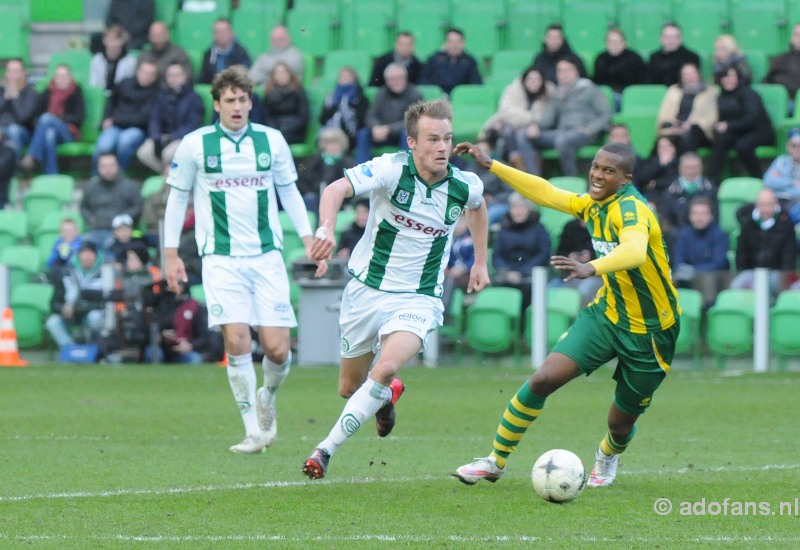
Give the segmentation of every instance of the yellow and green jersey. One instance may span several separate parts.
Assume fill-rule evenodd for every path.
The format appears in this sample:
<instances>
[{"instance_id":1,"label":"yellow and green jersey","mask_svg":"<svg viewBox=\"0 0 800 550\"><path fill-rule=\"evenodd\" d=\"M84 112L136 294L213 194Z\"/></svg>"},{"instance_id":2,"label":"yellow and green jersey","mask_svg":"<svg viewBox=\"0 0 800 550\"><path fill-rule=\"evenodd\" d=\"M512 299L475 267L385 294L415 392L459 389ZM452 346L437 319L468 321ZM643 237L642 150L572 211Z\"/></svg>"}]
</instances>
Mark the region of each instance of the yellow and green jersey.
<instances>
[{"instance_id":1,"label":"yellow and green jersey","mask_svg":"<svg viewBox=\"0 0 800 550\"><path fill-rule=\"evenodd\" d=\"M537 203L585 219L597 258L596 262L613 253L620 243L620 236L629 231L639 232L646 236L647 248L644 262L637 267L616 271L597 270L605 282L591 305L601 309L609 320L619 328L633 333L644 334L666 330L675 324L680 314L676 290L671 280L668 252L658 220L645 200L631 184L624 185L617 194L600 202L593 200L588 193L578 194L558 189L542 178L521 172L496 162L492 166L492 171L522 194Z\"/></svg>"}]
</instances>

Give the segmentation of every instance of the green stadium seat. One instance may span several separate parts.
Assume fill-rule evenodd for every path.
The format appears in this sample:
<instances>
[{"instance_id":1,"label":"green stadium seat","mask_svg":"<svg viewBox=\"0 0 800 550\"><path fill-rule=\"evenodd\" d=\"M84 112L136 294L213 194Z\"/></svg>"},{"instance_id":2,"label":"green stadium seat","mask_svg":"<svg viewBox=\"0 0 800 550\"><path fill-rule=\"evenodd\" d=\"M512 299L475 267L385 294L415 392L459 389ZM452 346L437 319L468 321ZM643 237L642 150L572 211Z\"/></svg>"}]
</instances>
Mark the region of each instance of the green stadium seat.
<instances>
[{"instance_id":1,"label":"green stadium seat","mask_svg":"<svg viewBox=\"0 0 800 550\"><path fill-rule=\"evenodd\" d=\"M86 115L81 130L81 141L65 143L58 146L57 151L60 156L72 157L87 156L91 155L94 151L95 143L100 132L105 104L105 92L102 87L90 86L82 87L86 111Z\"/></svg>"},{"instance_id":2,"label":"green stadium seat","mask_svg":"<svg viewBox=\"0 0 800 550\"><path fill-rule=\"evenodd\" d=\"M626 114L643 113L657 115L661 103L667 90L666 86L659 84L642 84L638 85L631 85L625 88L622 93L620 113Z\"/></svg>"},{"instance_id":3,"label":"green stadium seat","mask_svg":"<svg viewBox=\"0 0 800 550\"><path fill-rule=\"evenodd\" d=\"M787 361L790 357L800 357L800 340L797 336L797 328L800 323L800 291L787 290L779 294L776 302L770 313L770 349L777 356L779 370L785 370Z\"/></svg>"},{"instance_id":4,"label":"green stadium seat","mask_svg":"<svg viewBox=\"0 0 800 550\"><path fill-rule=\"evenodd\" d=\"M618 123L623 123L628 126L631 137L632 145L637 155L644 158L650 155L656 140L657 134L657 113L633 112L635 113L619 113L613 116L613 122Z\"/></svg>"},{"instance_id":5,"label":"green stadium seat","mask_svg":"<svg viewBox=\"0 0 800 550\"><path fill-rule=\"evenodd\" d=\"M232 13L232 25L238 40L250 55L251 60L255 60L261 53L269 51L271 47L269 41L270 30L277 24L283 21L283 11L281 2L240 2L239 8ZM282 8L277 10L275 6Z\"/></svg>"},{"instance_id":6,"label":"green stadium seat","mask_svg":"<svg viewBox=\"0 0 800 550\"><path fill-rule=\"evenodd\" d=\"M69 206L73 201L75 186L75 178L67 174L53 174L49 175L39 175L34 177L31 182L29 192L38 193L49 194L59 199L63 206Z\"/></svg>"},{"instance_id":7,"label":"green stadium seat","mask_svg":"<svg viewBox=\"0 0 800 550\"><path fill-rule=\"evenodd\" d=\"M423 63L434 53L442 47L445 35L445 31L449 24L448 4L444 2L431 2L427 1L418 3L414 2L398 4L397 11L396 28L397 32L408 31L413 33L415 42L415 51L417 56Z\"/></svg>"},{"instance_id":8,"label":"green stadium seat","mask_svg":"<svg viewBox=\"0 0 800 550\"><path fill-rule=\"evenodd\" d=\"M454 345L456 364L460 364L463 354L464 320L464 292L459 288L455 288L452 293L451 299L445 317L445 322L438 330L439 335L445 338Z\"/></svg>"},{"instance_id":9,"label":"green stadium seat","mask_svg":"<svg viewBox=\"0 0 800 550\"><path fill-rule=\"evenodd\" d=\"M455 5L451 17L451 23L453 27L461 29L464 33L467 51L479 60L479 66L483 66L480 62L490 58L500 49L502 34L506 24L505 15L502 2L469 2L465 0Z\"/></svg>"},{"instance_id":10,"label":"green stadium seat","mask_svg":"<svg viewBox=\"0 0 800 550\"><path fill-rule=\"evenodd\" d=\"M505 35L505 48L511 50L526 50L530 52L529 57L532 62L534 52L540 49L547 26L553 23L561 22L561 3L553 0L506 0L508 17Z\"/></svg>"},{"instance_id":11,"label":"green stadium seat","mask_svg":"<svg viewBox=\"0 0 800 550\"><path fill-rule=\"evenodd\" d=\"M530 50L502 50L497 52L492 56L491 63L491 70L490 74L493 75L498 72L502 72L504 74L513 73L517 76L520 76L524 70L532 64L533 56Z\"/></svg>"},{"instance_id":12,"label":"green stadium seat","mask_svg":"<svg viewBox=\"0 0 800 550\"><path fill-rule=\"evenodd\" d=\"M669 3L662 0L653 1L637 0L619 0L618 9L618 19L620 28L624 31L629 48L646 55L660 47L659 37L664 23L671 20L671 7Z\"/></svg>"},{"instance_id":13,"label":"green stadium seat","mask_svg":"<svg viewBox=\"0 0 800 550\"><path fill-rule=\"evenodd\" d=\"M760 0L756 3L749 0L730 0L731 23L733 34L742 50L746 53L751 49L756 49L764 51L769 55L775 55L785 50L788 37L786 33L787 25L787 16L785 0Z\"/></svg>"},{"instance_id":14,"label":"green stadium seat","mask_svg":"<svg viewBox=\"0 0 800 550\"><path fill-rule=\"evenodd\" d=\"M492 70L491 74L483 80L485 85L489 86L494 89L497 99L501 98L506 89L516 78L520 76L521 71L513 71L506 69L499 69L497 70Z\"/></svg>"},{"instance_id":15,"label":"green stadium seat","mask_svg":"<svg viewBox=\"0 0 800 550\"><path fill-rule=\"evenodd\" d=\"M581 295L577 289L569 287L547 288L547 312L546 316L547 326L547 339L546 344L548 351L568 329L577 316L581 306ZM525 326L524 337L524 342L532 348L532 317L533 305L526 308L524 322Z\"/></svg>"},{"instance_id":16,"label":"green stadium seat","mask_svg":"<svg viewBox=\"0 0 800 550\"><path fill-rule=\"evenodd\" d=\"M148 177L142 184L141 195L142 199L145 200L151 196L162 192L166 184L165 179L161 174Z\"/></svg>"},{"instance_id":17,"label":"green stadium seat","mask_svg":"<svg viewBox=\"0 0 800 550\"><path fill-rule=\"evenodd\" d=\"M497 99L495 91L490 85L461 85L454 88L450 98L454 112L453 131L453 140L455 144L463 141L474 141L488 118L497 110Z\"/></svg>"},{"instance_id":18,"label":"green stadium seat","mask_svg":"<svg viewBox=\"0 0 800 550\"><path fill-rule=\"evenodd\" d=\"M7 265L9 272L9 287L12 293L16 287L22 284L30 282L41 272L43 263L40 257L39 251L35 246L22 244L23 245L14 245L7 248L0 253L0 264Z\"/></svg>"},{"instance_id":19,"label":"green stadium seat","mask_svg":"<svg viewBox=\"0 0 800 550\"><path fill-rule=\"evenodd\" d=\"M769 56L764 51L751 49L746 52L746 59L752 70L752 82L756 83L760 83L767 74L769 67Z\"/></svg>"},{"instance_id":20,"label":"green stadium seat","mask_svg":"<svg viewBox=\"0 0 800 550\"><path fill-rule=\"evenodd\" d=\"M752 290L727 289L720 292L715 303L707 312L707 323L706 340L709 348L715 356L717 367L723 369L726 357L746 354L752 351L753 345L754 294Z\"/></svg>"},{"instance_id":21,"label":"green stadium seat","mask_svg":"<svg viewBox=\"0 0 800 550\"><path fill-rule=\"evenodd\" d=\"M214 102L211 93L211 84L198 84L193 84L193 89L201 98L204 108L203 124L207 125L211 124L212 118L214 111Z\"/></svg>"},{"instance_id":22,"label":"green stadium seat","mask_svg":"<svg viewBox=\"0 0 800 550\"><path fill-rule=\"evenodd\" d=\"M173 41L182 47L188 53L194 52L195 54L199 53L202 59L203 52L210 47L212 41L211 36L214 21L218 18L218 14L212 11L208 12L193 12L179 11L176 15Z\"/></svg>"},{"instance_id":23,"label":"green stadium seat","mask_svg":"<svg viewBox=\"0 0 800 550\"><path fill-rule=\"evenodd\" d=\"M4 59L15 58L21 58L27 66L29 59L28 28L27 19L20 11L8 10L0 10L3 21L3 25L0 28L0 57Z\"/></svg>"},{"instance_id":24,"label":"green stadium seat","mask_svg":"<svg viewBox=\"0 0 800 550\"><path fill-rule=\"evenodd\" d=\"M23 211L6 208L0 211L0 253L7 248L22 243L27 236L27 214Z\"/></svg>"},{"instance_id":25,"label":"green stadium seat","mask_svg":"<svg viewBox=\"0 0 800 550\"><path fill-rule=\"evenodd\" d=\"M583 193L588 191L588 183L586 178L578 176L560 176L549 178L550 183L561 189L576 193Z\"/></svg>"},{"instance_id":26,"label":"green stadium seat","mask_svg":"<svg viewBox=\"0 0 800 550\"><path fill-rule=\"evenodd\" d=\"M341 35L341 48L346 49L359 49L370 53L371 57L376 57L391 49L394 37L395 11L393 2L387 2L383 0L340 0L340 14L342 22Z\"/></svg>"},{"instance_id":27,"label":"green stadium seat","mask_svg":"<svg viewBox=\"0 0 800 550\"><path fill-rule=\"evenodd\" d=\"M730 13L728 1L710 0L672 0L673 16L681 28L684 45L699 54L703 58L713 52L713 42L718 35L728 32L730 25Z\"/></svg>"},{"instance_id":28,"label":"green stadium seat","mask_svg":"<svg viewBox=\"0 0 800 550\"><path fill-rule=\"evenodd\" d=\"M28 219L28 230L29 234L34 234L46 216L52 212L58 212L62 210L62 204L59 198L48 193L34 192L29 191L23 198L23 207Z\"/></svg>"},{"instance_id":29,"label":"green stadium seat","mask_svg":"<svg viewBox=\"0 0 800 550\"><path fill-rule=\"evenodd\" d=\"M372 57L367 51L361 50L332 50L325 54L323 64L323 72L319 84L325 89L332 89L335 84L340 69L345 66L350 66L355 70L363 87L367 87L372 68Z\"/></svg>"},{"instance_id":30,"label":"green stadium seat","mask_svg":"<svg viewBox=\"0 0 800 550\"><path fill-rule=\"evenodd\" d=\"M47 80L50 80L54 76L56 67L60 65L67 65L71 70L74 80L84 88L89 85L89 78L91 59L92 54L88 49L82 48L74 48L55 52L53 53L49 59L47 71Z\"/></svg>"},{"instance_id":31,"label":"green stadium seat","mask_svg":"<svg viewBox=\"0 0 800 550\"><path fill-rule=\"evenodd\" d=\"M324 12L317 9L306 9L297 6L287 13L286 26L292 38L292 43L302 51L312 54L316 58L322 58L329 51L338 48L338 34L339 22L338 15L323 16Z\"/></svg>"},{"instance_id":32,"label":"green stadium seat","mask_svg":"<svg viewBox=\"0 0 800 550\"><path fill-rule=\"evenodd\" d=\"M474 303L467 308L466 340L470 348L478 352L480 362L483 353L499 353L512 349L514 354L515 364L519 364L520 350L520 339L522 292L518 289L507 287L489 287L477 294Z\"/></svg>"},{"instance_id":33,"label":"green stadium seat","mask_svg":"<svg viewBox=\"0 0 800 550\"><path fill-rule=\"evenodd\" d=\"M547 231L550 237L553 249L555 249L564 227L569 222L576 218L569 214L551 208L539 207L540 221Z\"/></svg>"},{"instance_id":34,"label":"green stadium seat","mask_svg":"<svg viewBox=\"0 0 800 550\"><path fill-rule=\"evenodd\" d=\"M600 52L604 47L604 31L614 24L616 19L616 6L614 2L598 2L594 0L562 0L562 19L564 32L571 47L575 52Z\"/></svg>"},{"instance_id":35,"label":"green stadium seat","mask_svg":"<svg viewBox=\"0 0 800 550\"><path fill-rule=\"evenodd\" d=\"M23 23L27 26L31 20L31 0L0 0L0 13L13 13L21 15Z\"/></svg>"},{"instance_id":36,"label":"green stadium seat","mask_svg":"<svg viewBox=\"0 0 800 550\"><path fill-rule=\"evenodd\" d=\"M174 25L176 15L179 9L178 4L178 0L155 0L156 13L155 14L156 20L166 23L168 27L172 28Z\"/></svg>"},{"instance_id":37,"label":"green stadium seat","mask_svg":"<svg viewBox=\"0 0 800 550\"><path fill-rule=\"evenodd\" d=\"M338 17L340 12L339 1L323 0L294 0L292 11L299 10L299 11L316 12L318 16L334 16Z\"/></svg>"},{"instance_id":38,"label":"green stadium seat","mask_svg":"<svg viewBox=\"0 0 800 550\"><path fill-rule=\"evenodd\" d=\"M680 330L675 346L675 353L680 354L688 352L692 352L693 364L696 371L700 366L700 355L702 343L701 328L702 306L702 293L698 290L683 288L678 289L678 303L682 310Z\"/></svg>"},{"instance_id":39,"label":"green stadium seat","mask_svg":"<svg viewBox=\"0 0 800 550\"><path fill-rule=\"evenodd\" d=\"M755 83L752 87L761 97L765 107L775 129L781 128L786 118L788 102L788 92L784 86L779 84L773 84ZM772 159L782 153L783 149L779 149L775 146L760 146L756 148L756 153L759 158L767 158Z\"/></svg>"},{"instance_id":40,"label":"green stadium seat","mask_svg":"<svg viewBox=\"0 0 800 550\"><path fill-rule=\"evenodd\" d=\"M721 229L730 235L734 231L738 232L740 228L739 224L736 218L736 211L744 204L751 203L755 201L760 190L764 187L763 180L759 178L745 177L731 177L723 180L720 185L718 192L719 225Z\"/></svg>"},{"instance_id":41,"label":"green stadium seat","mask_svg":"<svg viewBox=\"0 0 800 550\"><path fill-rule=\"evenodd\" d=\"M189 293L190 297L196 301L201 304L205 304L206 303L205 299L205 295L204 288L202 284L196 284L189 287Z\"/></svg>"},{"instance_id":42,"label":"green stadium seat","mask_svg":"<svg viewBox=\"0 0 800 550\"><path fill-rule=\"evenodd\" d=\"M18 347L23 348L30 348L40 346L44 340L45 329L44 323L51 311L51 302L54 290L52 285L43 283L26 283L16 286L12 291L9 304L13 311Z\"/></svg>"},{"instance_id":43,"label":"green stadium seat","mask_svg":"<svg viewBox=\"0 0 800 550\"><path fill-rule=\"evenodd\" d=\"M437 85L427 85L417 84L416 87L426 101L430 101L438 99L441 99L445 97L444 91Z\"/></svg>"}]
</instances>

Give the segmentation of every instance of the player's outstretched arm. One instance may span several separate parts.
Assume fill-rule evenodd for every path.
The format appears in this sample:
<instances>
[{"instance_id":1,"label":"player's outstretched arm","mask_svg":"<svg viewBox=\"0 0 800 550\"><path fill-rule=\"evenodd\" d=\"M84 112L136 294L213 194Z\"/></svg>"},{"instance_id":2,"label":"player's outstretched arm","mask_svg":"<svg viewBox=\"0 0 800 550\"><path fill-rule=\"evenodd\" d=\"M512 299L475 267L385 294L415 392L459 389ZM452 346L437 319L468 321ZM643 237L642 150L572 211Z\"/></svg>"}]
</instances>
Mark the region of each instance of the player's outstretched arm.
<instances>
[{"instance_id":1,"label":"player's outstretched arm","mask_svg":"<svg viewBox=\"0 0 800 550\"><path fill-rule=\"evenodd\" d=\"M315 234L310 253L310 259L317 261L330 258L336 246L335 229L337 216L343 202L347 198L353 196L352 186L346 178L340 178L327 186L321 195L319 212L320 216L319 226Z\"/></svg>"},{"instance_id":2,"label":"player's outstretched arm","mask_svg":"<svg viewBox=\"0 0 800 550\"><path fill-rule=\"evenodd\" d=\"M478 292L490 284L490 280L488 272L488 217L486 204L483 200L479 208L472 210L466 210L465 214L470 234L473 240L474 252L474 262L470 272L470 278L468 283L467 292Z\"/></svg>"}]
</instances>

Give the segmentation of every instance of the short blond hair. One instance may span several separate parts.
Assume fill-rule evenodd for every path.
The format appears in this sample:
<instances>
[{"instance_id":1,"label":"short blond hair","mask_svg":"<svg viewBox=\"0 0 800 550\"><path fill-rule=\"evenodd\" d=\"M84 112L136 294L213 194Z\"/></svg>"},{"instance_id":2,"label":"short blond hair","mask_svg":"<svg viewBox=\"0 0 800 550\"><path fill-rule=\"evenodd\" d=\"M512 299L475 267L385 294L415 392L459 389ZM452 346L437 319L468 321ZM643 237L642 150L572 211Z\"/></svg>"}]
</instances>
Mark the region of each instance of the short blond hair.
<instances>
[{"instance_id":1,"label":"short blond hair","mask_svg":"<svg viewBox=\"0 0 800 550\"><path fill-rule=\"evenodd\" d=\"M438 120L448 120L452 125L453 117L453 112L450 104L447 100L441 99L430 101L420 101L409 106L404 115L404 123L408 136L416 140L418 135L418 127L419 119L424 116Z\"/></svg>"}]
</instances>

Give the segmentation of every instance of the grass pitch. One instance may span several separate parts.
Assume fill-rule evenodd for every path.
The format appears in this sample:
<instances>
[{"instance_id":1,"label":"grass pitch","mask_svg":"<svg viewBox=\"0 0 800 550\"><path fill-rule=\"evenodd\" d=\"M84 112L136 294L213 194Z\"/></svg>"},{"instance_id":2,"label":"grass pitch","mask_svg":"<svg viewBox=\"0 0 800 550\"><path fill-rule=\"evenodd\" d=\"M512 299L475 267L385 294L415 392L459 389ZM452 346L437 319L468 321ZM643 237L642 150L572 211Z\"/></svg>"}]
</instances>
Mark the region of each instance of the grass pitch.
<instances>
[{"instance_id":1,"label":"grass pitch","mask_svg":"<svg viewBox=\"0 0 800 550\"><path fill-rule=\"evenodd\" d=\"M226 449L243 438L242 426L222 369L212 366L106 366L46 365L0 371L0 547L106 548L155 546L165 548L255 547L362 548L380 547L481 548L533 546L570 547L680 548L721 544L741 547L794 546L800 545L798 427L796 402L800 381L799 373L740 374L672 372L657 393L628 452L623 456L616 484L608 489L587 489L577 501L561 506L538 499L530 484L530 468L540 452L557 447L573 450L590 470L613 392L612 367L605 367L590 377L578 379L553 396L516 451L501 482L467 487L448 475L458 466L490 451L494 431L504 406L528 374L528 368L486 367L405 368L402 376L408 388L398 406L398 423L390 438L378 439L370 422L333 457L326 480L310 481L300 473L301 463L334 422L345 402L336 395L336 368L295 368L278 396L279 438L266 453L254 456L235 456ZM669 499L673 510L663 516L665 500Z\"/></svg>"}]
</instances>

